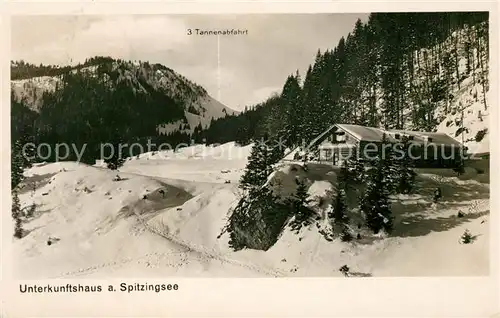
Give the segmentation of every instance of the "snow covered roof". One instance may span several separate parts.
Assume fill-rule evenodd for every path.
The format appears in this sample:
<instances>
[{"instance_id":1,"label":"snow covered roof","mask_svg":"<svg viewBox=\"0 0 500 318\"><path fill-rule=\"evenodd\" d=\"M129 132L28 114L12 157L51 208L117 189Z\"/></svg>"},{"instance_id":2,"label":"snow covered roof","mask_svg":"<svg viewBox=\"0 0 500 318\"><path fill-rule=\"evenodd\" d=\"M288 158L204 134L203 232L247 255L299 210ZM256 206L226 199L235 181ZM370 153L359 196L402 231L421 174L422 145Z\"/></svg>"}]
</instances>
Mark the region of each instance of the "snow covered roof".
<instances>
[{"instance_id":1,"label":"snow covered roof","mask_svg":"<svg viewBox=\"0 0 500 318\"><path fill-rule=\"evenodd\" d=\"M323 143L317 148L321 149L325 149L342 148L354 148L357 146L354 144L349 144L345 143L335 144L330 142L326 142L324 143Z\"/></svg>"},{"instance_id":2,"label":"snow covered roof","mask_svg":"<svg viewBox=\"0 0 500 318\"><path fill-rule=\"evenodd\" d=\"M399 130L391 130L390 132L405 134L410 136L414 136L414 142L418 142L422 143L426 142L435 144L440 145L449 145L460 146L461 144L460 142L448 135L444 133L434 132L421 132L417 131Z\"/></svg>"},{"instance_id":3,"label":"snow covered roof","mask_svg":"<svg viewBox=\"0 0 500 318\"><path fill-rule=\"evenodd\" d=\"M324 140L331 132L337 128L345 131L351 135L355 138L359 140L377 142L381 141L384 133L385 133L388 141L391 142L397 142L397 140L391 136L388 132L382 129L373 127L368 127L359 125L347 124L337 124L330 127L310 142L309 148L318 143Z\"/></svg>"},{"instance_id":4,"label":"snow covered roof","mask_svg":"<svg viewBox=\"0 0 500 318\"><path fill-rule=\"evenodd\" d=\"M379 128L363 126L359 125L347 124L338 124L337 126L350 134L359 140L376 142L380 142L382 139L384 134L386 134L386 137L389 142L397 142L398 140L392 137L388 132L384 130Z\"/></svg>"},{"instance_id":5,"label":"snow covered roof","mask_svg":"<svg viewBox=\"0 0 500 318\"><path fill-rule=\"evenodd\" d=\"M328 136L331 131L335 128L336 128L337 125L332 125L322 133L315 138L309 143L308 148L309 148L321 141Z\"/></svg>"},{"instance_id":6,"label":"snow covered roof","mask_svg":"<svg viewBox=\"0 0 500 318\"><path fill-rule=\"evenodd\" d=\"M308 147L309 148L321 142L335 130L340 129L348 133L360 141L379 142L382 140L384 134L386 135L387 141L395 143L400 142L400 139L395 139L395 134L414 136L412 142L419 143L431 143L439 145L448 145L461 146L460 142L445 133L433 132L424 132L404 130L387 130L380 128L349 124L337 124L331 126L311 141Z\"/></svg>"}]
</instances>

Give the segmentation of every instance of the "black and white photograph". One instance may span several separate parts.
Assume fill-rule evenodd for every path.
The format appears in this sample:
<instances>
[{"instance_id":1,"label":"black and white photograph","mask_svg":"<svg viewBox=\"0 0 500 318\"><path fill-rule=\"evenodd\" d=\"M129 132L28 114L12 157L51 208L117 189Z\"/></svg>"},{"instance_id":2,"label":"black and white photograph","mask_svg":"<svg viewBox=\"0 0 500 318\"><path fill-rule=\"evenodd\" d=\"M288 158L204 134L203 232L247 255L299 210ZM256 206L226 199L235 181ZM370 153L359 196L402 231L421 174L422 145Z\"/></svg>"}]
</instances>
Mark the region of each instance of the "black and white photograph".
<instances>
[{"instance_id":1,"label":"black and white photograph","mask_svg":"<svg viewBox=\"0 0 500 318\"><path fill-rule=\"evenodd\" d=\"M12 229L12 274L15 279L92 279L172 277L209 278L255 278L334 277L345 280L385 277L473 277L490 275L490 121L494 105L490 75L490 11L411 12L328 13L56 15L11 16L10 21L10 144L11 214L3 219Z\"/></svg>"}]
</instances>

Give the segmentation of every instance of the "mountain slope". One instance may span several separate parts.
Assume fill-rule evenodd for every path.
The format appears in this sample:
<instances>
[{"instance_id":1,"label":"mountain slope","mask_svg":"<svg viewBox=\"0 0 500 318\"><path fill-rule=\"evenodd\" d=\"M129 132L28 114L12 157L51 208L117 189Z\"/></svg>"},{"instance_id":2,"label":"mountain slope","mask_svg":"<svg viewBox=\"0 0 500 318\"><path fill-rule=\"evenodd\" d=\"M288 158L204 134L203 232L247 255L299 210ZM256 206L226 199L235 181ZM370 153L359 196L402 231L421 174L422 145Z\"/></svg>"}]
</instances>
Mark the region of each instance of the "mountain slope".
<instances>
[{"instance_id":1,"label":"mountain slope","mask_svg":"<svg viewBox=\"0 0 500 318\"><path fill-rule=\"evenodd\" d=\"M412 99L406 112L407 118L412 118L411 110L418 107L417 102L423 102L433 104L434 108L432 116L433 130L445 133L468 146L468 152L473 154L489 152L489 79L489 65L487 31L485 36L486 22L471 26L466 25L462 28L455 31L443 41L428 49L422 49L413 53L416 57L414 67L416 76L408 85L418 91L423 91L427 85L431 87L428 100L417 98ZM412 122L408 121L407 125L413 128Z\"/></svg>"},{"instance_id":2,"label":"mountain slope","mask_svg":"<svg viewBox=\"0 0 500 318\"><path fill-rule=\"evenodd\" d=\"M203 134L211 136L213 142L232 140L245 142L270 136L282 139L290 149L308 142L333 124L344 123L385 128L444 132L464 143L472 153L489 152L489 122L488 117L490 104L489 95L489 25L487 12L437 12L433 13L371 13L367 23L357 22L351 33L339 40L335 48L318 53L303 77L297 73L287 77L280 96L272 96L266 101L236 117L221 118ZM217 139L221 131L226 133Z\"/></svg>"},{"instance_id":3,"label":"mountain slope","mask_svg":"<svg viewBox=\"0 0 500 318\"><path fill-rule=\"evenodd\" d=\"M68 74L96 79L110 90L115 90L118 85L125 84L134 94L139 93L147 95L162 94L171 99L182 108L183 114L170 117L164 116L158 126L158 130L161 134L180 130L184 132L192 132L200 122L204 128L209 124L212 118L220 118L227 114L231 115L237 112L225 106L208 95L205 89L165 66L158 64L151 64L147 62L136 62L117 60L105 57L96 57L88 60L84 63L73 67L39 67L23 63L11 63L12 74L11 89L13 99L24 104L35 111L39 111L44 103L44 95L52 94L68 85L66 78Z\"/></svg>"}]
</instances>

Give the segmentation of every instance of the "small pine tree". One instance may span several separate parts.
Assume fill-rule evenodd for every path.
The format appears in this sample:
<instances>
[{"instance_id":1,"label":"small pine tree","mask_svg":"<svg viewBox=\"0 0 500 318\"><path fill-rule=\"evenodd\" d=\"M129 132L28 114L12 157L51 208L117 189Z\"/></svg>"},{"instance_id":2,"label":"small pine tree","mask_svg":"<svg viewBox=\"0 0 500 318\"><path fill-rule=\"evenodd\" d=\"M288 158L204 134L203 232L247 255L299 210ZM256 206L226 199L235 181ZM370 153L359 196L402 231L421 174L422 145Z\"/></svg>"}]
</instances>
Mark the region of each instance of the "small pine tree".
<instances>
[{"instance_id":1,"label":"small pine tree","mask_svg":"<svg viewBox=\"0 0 500 318\"><path fill-rule=\"evenodd\" d=\"M345 165L341 170L339 175L336 194L332 201L332 210L331 216L333 219L333 223L334 227L340 227L341 239L342 241L347 242L352 240L352 236L350 232L348 227L349 219L346 213L347 212L346 195L346 191L348 179L348 169Z\"/></svg>"},{"instance_id":2,"label":"small pine tree","mask_svg":"<svg viewBox=\"0 0 500 318\"><path fill-rule=\"evenodd\" d=\"M345 188L352 177L354 177L354 174L351 173L351 166L348 164L350 164L348 160L345 160L342 165L339 172L337 180L338 185L341 185Z\"/></svg>"},{"instance_id":3,"label":"small pine tree","mask_svg":"<svg viewBox=\"0 0 500 318\"><path fill-rule=\"evenodd\" d=\"M465 244L469 244L472 243L473 239L473 237L469 230L467 228L462 235L461 238L461 243Z\"/></svg>"},{"instance_id":4,"label":"small pine tree","mask_svg":"<svg viewBox=\"0 0 500 318\"><path fill-rule=\"evenodd\" d=\"M360 183L364 182L366 176L365 173L365 165L364 160L353 155L348 158L348 160L344 161L344 165L347 167L349 174L348 172L349 179L350 181L356 183Z\"/></svg>"},{"instance_id":5,"label":"small pine tree","mask_svg":"<svg viewBox=\"0 0 500 318\"><path fill-rule=\"evenodd\" d=\"M302 226L306 226L311 224L314 214L314 212L307 206L309 202L308 199L308 192L307 194L308 187L303 180L296 179L297 187L295 197L291 199L292 213L294 218L290 225L292 229L298 232Z\"/></svg>"},{"instance_id":6,"label":"small pine tree","mask_svg":"<svg viewBox=\"0 0 500 318\"><path fill-rule=\"evenodd\" d=\"M26 216L30 218L31 217L33 217L36 211L36 205L37 204L33 203L32 204L28 209L27 214L26 212Z\"/></svg>"},{"instance_id":7,"label":"small pine tree","mask_svg":"<svg viewBox=\"0 0 500 318\"><path fill-rule=\"evenodd\" d=\"M21 210L20 203L18 195L17 190L14 190L12 194L12 207L11 211L12 213L12 217L14 221L14 237L18 238L22 238L23 234L21 215Z\"/></svg>"},{"instance_id":8,"label":"small pine tree","mask_svg":"<svg viewBox=\"0 0 500 318\"><path fill-rule=\"evenodd\" d=\"M121 158L121 156L117 154L115 154L110 158L105 160L105 162L110 170L116 170L118 169L124 164L125 160L124 158Z\"/></svg>"},{"instance_id":9,"label":"small pine tree","mask_svg":"<svg viewBox=\"0 0 500 318\"><path fill-rule=\"evenodd\" d=\"M246 196L242 198L232 212L226 228L230 238L229 245L235 250L246 248L251 248L267 250L277 239L290 214L290 210L288 205L281 203L274 196L272 190L264 186L272 170L272 164L281 159L280 149L274 145L269 141L257 141L252 148L245 171L240 181L240 188L247 191Z\"/></svg>"},{"instance_id":10,"label":"small pine tree","mask_svg":"<svg viewBox=\"0 0 500 318\"><path fill-rule=\"evenodd\" d=\"M126 160L124 155L121 151L121 147L120 146L122 141L121 137L118 137L113 144L113 150L111 158L105 159L104 161L107 165L107 167L111 170L116 170L120 168L124 164Z\"/></svg>"},{"instance_id":11,"label":"small pine tree","mask_svg":"<svg viewBox=\"0 0 500 318\"><path fill-rule=\"evenodd\" d=\"M260 187L266 182L269 175L272 171L272 165L273 163L271 155L271 150L268 146L265 141L257 141L252 148L251 153L249 157L245 172L241 178L240 183L240 188L247 190L251 192L256 190Z\"/></svg>"},{"instance_id":12,"label":"small pine tree","mask_svg":"<svg viewBox=\"0 0 500 318\"><path fill-rule=\"evenodd\" d=\"M269 149L268 147L269 155L269 164L271 165L276 163L283 158L283 157L285 151L285 147L283 146L284 142L278 136L273 138L269 139Z\"/></svg>"},{"instance_id":13,"label":"small pine tree","mask_svg":"<svg viewBox=\"0 0 500 318\"><path fill-rule=\"evenodd\" d=\"M11 188L13 189L20 183L24 180L23 172L24 162L22 151L22 145L20 141L16 141L13 146L11 150Z\"/></svg>"},{"instance_id":14,"label":"small pine tree","mask_svg":"<svg viewBox=\"0 0 500 318\"><path fill-rule=\"evenodd\" d=\"M29 207L27 212L26 215L28 217L32 217L34 214L36 210L36 204L33 202L31 206ZM31 194L31 198L34 199L34 197L36 190L36 181L32 181L34 182L31 182L31 190L32 190Z\"/></svg>"},{"instance_id":15,"label":"small pine tree","mask_svg":"<svg viewBox=\"0 0 500 318\"><path fill-rule=\"evenodd\" d=\"M346 226L344 226L341 235L341 241L345 242L349 242L353 240L353 236L350 232L348 227Z\"/></svg>"},{"instance_id":16,"label":"small pine tree","mask_svg":"<svg viewBox=\"0 0 500 318\"><path fill-rule=\"evenodd\" d=\"M457 172L457 177L465 173L465 164L463 158L461 158L455 162L455 167L453 167L453 170L456 174Z\"/></svg>"},{"instance_id":17,"label":"small pine tree","mask_svg":"<svg viewBox=\"0 0 500 318\"><path fill-rule=\"evenodd\" d=\"M387 136L384 134L382 139L381 146L382 147L381 156L375 163L377 169L381 170L382 175L384 180L383 184L385 188L384 187L384 191L388 191L389 195L395 193L397 190L400 178L399 177L399 163L393 148L395 146L387 140Z\"/></svg>"},{"instance_id":18,"label":"small pine tree","mask_svg":"<svg viewBox=\"0 0 500 318\"><path fill-rule=\"evenodd\" d=\"M396 158L394 162L396 165L396 172L397 184L395 189L397 193L402 193L406 194L409 193L414 189L416 177L416 174L413 170L413 164L410 155L410 145L408 136L403 136L402 141L400 145L400 149L402 152L402 156Z\"/></svg>"},{"instance_id":19,"label":"small pine tree","mask_svg":"<svg viewBox=\"0 0 500 318\"><path fill-rule=\"evenodd\" d=\"M367 184L366 190L361 200L360 207L361 212L364 214L367 226L376 234L383 229L388 233L392 232L393 224L392 215L389 203L390 186L388 184L390 180L386 178L383 160L378 159L376 164L370 169Z\"/></svg>"},{"instance_id":20,"label":"small pine tree","mask_svg":"<svg viewBox=\"0 0 500 318\"><path fill-rule=\"evenodd\" d=\"M332 207L333 209L332 217L333 216L334 223L337 224L343 225L347 223L349 219L348 218L346 214L347 207L345 201L345 190L343 189L343 185L339 185L337 191Z\"/></svg>"},{"instance_id":21,"label":"small pine tree","mask_svg":"<svg viewBox=\"0 0 500 318\"><path fill-rule=\"evenodd\" d=\"M339 267L339 271L345 275L343 276L347 276L345 277L349 276L349 270L350 270L348 266L347 265L343 265L340 269Z\"/></svg>"},{"instance_id":22,"label":"small pine tree","mask_svg":"<svg viewBox=\"0 0 500 318\"><path fill-rule=\"evenodd\" d=\"M36 162L36 150L34 145L31 141L30 143L31 138L25 137L26 143L22 155L23 161L23 167L26 168L31 168L34 162Z\"/></svg>"}]
</instances>

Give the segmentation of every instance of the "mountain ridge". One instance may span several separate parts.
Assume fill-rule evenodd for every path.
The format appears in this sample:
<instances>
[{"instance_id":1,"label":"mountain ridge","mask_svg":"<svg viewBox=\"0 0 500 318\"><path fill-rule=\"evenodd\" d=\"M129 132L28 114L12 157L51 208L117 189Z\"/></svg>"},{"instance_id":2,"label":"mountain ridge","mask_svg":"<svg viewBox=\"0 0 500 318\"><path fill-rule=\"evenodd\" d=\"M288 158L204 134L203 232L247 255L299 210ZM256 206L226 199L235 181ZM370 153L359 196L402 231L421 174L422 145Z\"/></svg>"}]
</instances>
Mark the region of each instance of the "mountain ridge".
<instances>
[{"instance_id":1,"label":"mountain ridge","mask_svg":"<svg viewBox=\"0 0 500 318\"><path fill-rule=\"evenodd\" d=\"M138 61L128 61L106 57L97 56L86 60L84 63L72 66L51 66L41 65L37 66L23 62L11 61L11 88L13 101L21 102L38 113L43 105L43 94L51 94L60 88L67 74L76 74L98 78L107 84L110 89L119 84L124 82L134 91L140 91L147 94L152 90L166 95L179 104L183 104L184 112L184 117L173 121L166 121L157 127L158 133L165 134L177 131L188 133L193 132L195 127L201 124L203 128L207 128L211 120L229 115L238 114L239 112L228 107L211 97L203 87L193 82L174 70L161 64Z\"/></svg>"}]
</instances>

